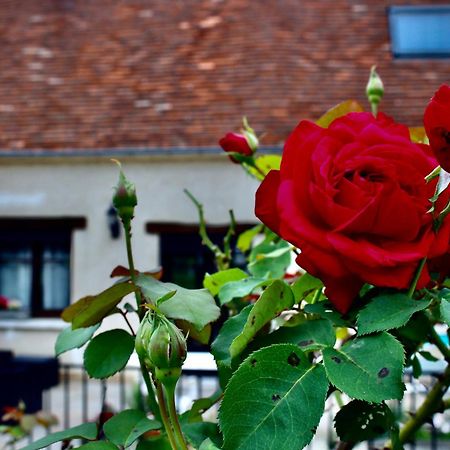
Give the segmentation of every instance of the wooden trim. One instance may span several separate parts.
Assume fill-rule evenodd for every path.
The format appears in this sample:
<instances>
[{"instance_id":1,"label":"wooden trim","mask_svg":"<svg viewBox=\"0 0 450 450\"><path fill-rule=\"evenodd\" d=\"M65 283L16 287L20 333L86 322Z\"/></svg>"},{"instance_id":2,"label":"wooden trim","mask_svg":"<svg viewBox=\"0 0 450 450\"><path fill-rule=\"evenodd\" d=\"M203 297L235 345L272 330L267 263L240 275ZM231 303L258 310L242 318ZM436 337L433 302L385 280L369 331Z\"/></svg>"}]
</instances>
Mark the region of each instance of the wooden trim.
<instances>
[{"instance_id":1,"label":"wooden trim","mask_svg":"<svg viewBox=\"0 0 450 450\"><path fill-rule=\"evenodd\" d=\"M33 231L61 229L65 230L82 229L86 229L87 225L87 219L84 217L75 216L77 217L61 217L53 218L45 217L41 218L33 217L16 217L0 218L0 231L7 231L11 230L18 231Z\"/></svg>"},{"instance_id":2,"label":"wooden trim","mask_svg":"<svg viewBox=\"0 0 450 450\"><path fill-rule=\"evenodd\" d=\"M145 227L146 233L155 234L171 233L178 234L187 234L198 233L199 229L198 223L189 223L167 222L146 222ZM229 226L228 224L214 224L212 225L207 225L207 231L214 233L226 233ZM256 225L258 223L240 223L236 225L236 232L240 233Z\"/></svg>"}]
</instances>

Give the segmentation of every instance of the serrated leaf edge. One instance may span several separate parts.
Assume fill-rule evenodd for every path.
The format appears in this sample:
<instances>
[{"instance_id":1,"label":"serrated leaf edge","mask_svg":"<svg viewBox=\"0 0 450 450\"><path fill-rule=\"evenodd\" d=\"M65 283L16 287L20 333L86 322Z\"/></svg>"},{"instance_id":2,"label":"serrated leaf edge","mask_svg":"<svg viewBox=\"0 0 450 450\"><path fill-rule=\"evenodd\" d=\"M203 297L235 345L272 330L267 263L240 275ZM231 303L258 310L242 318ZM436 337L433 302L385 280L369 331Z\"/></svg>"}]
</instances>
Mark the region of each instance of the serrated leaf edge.
<instances>
[{"instance_id":1,"label":"serrated leaf edge","mask_svg":"<svg viewBox=\"0 0 450 450\"><path fill-rule=\"evenodd\" d=\"M367 331L361 331L360 329L361 325L359 324L361 312L362 312L368 309L370 305L370 303L360 310L357 316L357 323L356 323L358 330L358 336L366 336L370 334L386 331L394 329L400 328L406 324L411 318L415 313L421 311L425 309L432 303L430 299L427 304L424 308L413 311L409 316L404 323L398 326L382 327L375 327ZM411 299L412 301L416 301L418 302L423 300L415 300Z\"/></svg>"},{"instance_id":2,"label":"serrated leaf edge","mask_svg":"<svg viewBox=\"0 0 450 450\"><path fill-rule=\"evenodd\" d=\"M394 400L402 400L394 397L380 400L371 400L357 396L351 396L352 399L366 401L364 402L378 404L385 401ZM397 342L401 347L403 351L402 352L403 357L401 367L403 371L405 364L406 357L405 350L403 346L398 339L389 333L385 332L381 332L380 334L385 334L389 336ZM325 364L323 364L329 383L336 387L339 391L341 388L335 385L331 380L327 369ZM344 354L348 360L349 360L353 363L364 372L366 373L366 371L359 367L352 359L348 357ZM339 349L335 349L331 347L327 347L335 351L339 351ZM405 386L402 381L403 387L403 394L405 391ZM346 392L343 389L342 392Z\"/></svg>"},{"instance_id":3,"label":"serrated leaf edge","mask_svg":"<svg viewBox=\"0 0 450 450\"><path fill-rule=\"evenodd\" d=\"M251 434L252 436L260 426L283 401L288 394L304 377L318 367L322 367L322 369L326 378L327 385L327 389L324 390L323 403L324 408L327 395L328 387L330 382L327 376L326 370L323 364L312 364L310 368L305 372L302 375L284 395L277 403L270 413L265 416L259 423L256 428L255 427ZM291 346L296 347L296 350L303 354L303 351L293 344L275 344L258 350L250 354L242 363L240 367L244 366L247 362L249 360L257 353L268 348L278 346ZM219 419L218 423L220 431L224 434L224 431L222 427L220 418L221 414L221 409L219 409L218 417ZM248 439L250 435L248 435L239 445L235 450L239 450L242 446ZM306 447L311 441L316 433L312 433L308 441L305 444ZM231 379L230 379L224 392L224 397L230 385ZM225 448L225 434L224 437L224 443L223 448ZM237 371L233 374L233 378L237 372Z\"/></svg>"}]
</instances>

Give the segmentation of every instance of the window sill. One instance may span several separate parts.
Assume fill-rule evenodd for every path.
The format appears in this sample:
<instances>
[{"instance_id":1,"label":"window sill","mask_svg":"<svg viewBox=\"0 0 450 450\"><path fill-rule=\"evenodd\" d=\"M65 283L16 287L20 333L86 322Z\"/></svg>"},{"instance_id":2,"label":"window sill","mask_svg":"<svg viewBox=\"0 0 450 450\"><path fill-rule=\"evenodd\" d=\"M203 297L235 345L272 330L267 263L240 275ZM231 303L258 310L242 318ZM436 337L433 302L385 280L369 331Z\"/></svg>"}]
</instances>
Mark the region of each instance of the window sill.
<instances>
[{"instance_id":1,"label":"window sill","mask_svg":"<svg viewBox=\"0 0 450 450\"><path fill-rule=\"evenodd\" d=\"M69 325L59 318L3 318L0 314L0 330L12 330L35 331L60 331Z\"/></svg>"}]
</instances>

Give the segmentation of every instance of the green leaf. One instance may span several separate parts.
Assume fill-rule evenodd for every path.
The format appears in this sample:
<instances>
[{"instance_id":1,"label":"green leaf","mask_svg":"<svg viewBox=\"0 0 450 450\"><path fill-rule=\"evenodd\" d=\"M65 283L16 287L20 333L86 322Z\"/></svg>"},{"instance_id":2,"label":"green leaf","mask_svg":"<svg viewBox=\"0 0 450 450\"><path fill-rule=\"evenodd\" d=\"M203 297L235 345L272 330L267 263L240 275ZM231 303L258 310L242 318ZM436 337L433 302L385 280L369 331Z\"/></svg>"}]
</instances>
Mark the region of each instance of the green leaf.
<instances>
[{"instance_id":1,"label":"green leaf","mask_svg":"<svg viewBox=\"0 0 450 450\"><path fill-rule=\"evenodd\" d=\"M22 450L36 450L47 447L57 442L65 440L77 439L78 438L90 440L96 439L97 435L97 424L93 423L86 423L71 428L66 430L53 433L48 435L43 438L36 441L22 448Z\"/></svg>"},{"instance_id":2,"label":"green leaf","mask_svg":"<svg viewBox=\"0 0 450 450\"><path fill-rule=\"evenodd\" d=\"M117 445L127 447L129 446L145 433L151 430L155 430L161 428L161 424L157 421L148 419L142 410L128 409L117 414L107 421L104 425L103 429L106 436L110 441Z\"/></svg>"},{"instance_id":3,"label":"green leaf","mask_svg":"<svg viewBox=\"0 0 450 450\"><path fill-rule=\"evenodd\" d=\"M337 326L343 327L347 327L347 322L341 318L341 314L335 311L330 303L322 301L317 303L311 304L307 304L303 309L303 311L309 314L315 314L322 318L329 320L332 323Z\"/></svg>"},{"instance_id":4,"label":"green leaf","mask_svg":"<svg viewBox=\"0 0 450 450\"><path fill-rule=\"evenodd\" d=\"M414 356L414 357L411 358L411 364L413 371L413 376L414 378L418 378L421 376L422 372L422 368L420 362L418 358Z\"/></svg>"},{"instance_id":5,"label":"green leaf","mask_svg":"<svg viewBox=\"0 0 450 450\"><path fill-rule=\"evenodd\" d=\"M231 363L232 365L232 359L230 353L230 346L233 341L242 331L249 315L254 305L249 305L244 308L236 315L225 321L216 338L211 345L211 352L215 359L218 367L220 384L222 388L224 388L232 374Z\"/></svg>"},{"instance_id":6,"label":"green leaf","mask_svg":"<svg viewBox=\"0 0 450 450\"><path fill-rule=\"evenodd\" d=\"M67 322L72 322L72 329L89 327L98 323L111 312L124 297L134 291L134 286L128 282L123 282L114 285L97 295L84 297L66 308L61 315L62 319Z\"/></svg>"},{"instance_id":7,"label":"green leaf","mask_svg":"<svg viewBox=\"0 0 450 450\"><path fill-rule=\"evenodd\" d=\"M215 445L211 440L212 439L207 438L206 440L202 442L199 448L199 450L220 450L220 448Z\"/></svg>"},{"instance_id":8,"label":"green leaf","mask_svg":"<svg viewBox=\"0 0 450 450\"><path fill-rule=\"evenodd\" d=\"M259 348L280 343L291 343L298 346L305 352L315 350L319 350L324 348L333 346L336 340L335 332L329 320L319 319L317 320L308 320L296 326L292 327L283 326L271 333L255 340L255 344Z\"/></svg>"},{"instance_id":9,"label":"green leaf","mask_svg":"<svg viewBox=\"0 0 450 450\"><path fill-rule=\"evenodd\" d=\"M261 232L263 228L263 224L259 224L247 230L240 234L237 240L237 247L242 253L246 253L251 247L254 238Z\"/></svg>"},{"instance_id":10,"label":"green leaf","mask_svg":"<svg viewBox=\"0 0 450 450\"><path fill-rule=\"evenodd\" d=\"M428 307L432 301L428 300L415 300L402 293L387 295L381 295L375 298L365 307L359 312L357 320L358 334L363 335L379 331L383 331L401 327L407 323L414 313L422 310Z\"/></svg>"},{"instance_id":11,"label":"green leaf","mask_svg":"<svg viewBox=\"0 0 450 450\"><path fill-rule=\"evenodd\" d=\"M302 448L309 443L322 416L328 385L324 369L321 365L311 365L307 358L297 346L289 344L279 344L264 348L250 355L241 365L231 379L226 389L219 413L219 423L224 436L224 450L277 450L285 448L287 441L292 449Z\"/></svg>"},{"instance_id":12,"label":"green leaf","mask_svg":"<svg viewBox=\"0 0 450 450\"><path fill-rule=\"evenodd\" d=\"M300 303L303 300L308 300L308 297L315 293L319 289L323 289L323 283L318 279L307 273L305 273L297 279L291 286L294 296L296 303Z\"/></svg>"},{"instance_id":13,"label":"green leaf","mask_svg":"<svg viewBox=\"0 0 450 450\"><path fill-rule=\"evenodd\" d=\"M353 400L342 408L337 414L335 418L335 428L338 435L343 442L360 442L374 439L389 432L395 421L395 418L390 409L384 404L372 404L358 400Z\"/></svg>"},{"instance_id":14,"label":"green leaf","mask_svg":"<svg viewBox=\"0 0 450 450\"><path fill-rule=\"evenodd\" d=\"M418 312L412 316L410 320L405 325L399 328L392 331L400 338L400 340L403 344L407 341L410 341L411 344L416 344L411 347L414 348L420 345L427 340L429 331L429 324L428 320L426 316L423 312Z\"/></svg>"},{"instance_id":15,"label":"green leaf","mask_svg":"<svg viewBox=\"0 0 450 450\"><path fill-rule=\"evenodd\" d=\"M256 158L255 159L255 163L259 170L258 170L251 166L248 168L249 172L253 174L257 178L261 180L272 170L279 170L281 162L281 155L269 154L267 155L262 155Z\"/></svg>"},{"instance_id":16,"label":"green leaf","mask_svg":"<svg viewBox=\"0 0 450 450\"><path fill-rule=\"evenodd\" d=\"M82 347L83 345L91 339L93 335L100 325L96 323L96 325L86 328L80 328L73 331L71 326L70 326L61 331L58 336L55 345L55 355L58 356L65 352L73 349Z\"/></svg>"},{"instance_id":17,"label":"green leaf","mask_svg":"<svg viewBox=\"0 0 450 450\"><path fill-rule=\"evenodd\" d=\"M278 243L268 242L264 242L255 247L250 254L250 262L248 265L248 270L253 276L263 278L279 278L283 277L287 269L291 263L291 253L292 249L290 244L282 240Z\"/></svg>"},{"instance_id":18,"label":"green leaf","mask_svg":"<svg viewBox=\"0 0 450 450\"><path fill-rule=\"evenodd\" d=\"M213 297L206 289L187 289L171 283L163 283L149 276L140 273L136 280L136 284L142 291L145 297L154 302L158 299L163 297L172 291L176 291L175 295L158 306L162 313L166 316L172 319L181 319L192 323L200 332L207 324L216 321L220 315L220 310L217 306Z\"/></svg>"},{"instance_id":19,"label":"green leaf","mask_svg":"<svg viewBox=\"0 0 450 450\"><path fill-rule=\"evenodd\" d=\"M435 362L439 360L439 359L432 355L430 352L426 351L420 351L419 354L426 360L431 362Z\"/></svg>"},{"instance_id":20,"label":"green leaf","mask_svg":"<svg viewBox=\"0 0 450 450\"><path fill-rule=\"evenodd\" d=\"M274 318L278 316L283 311L292 307L294 303L294 298L290 287L285 283L280 280L276 280L269 286L268 286L259 299L254 305L249 315L246 323L240 335L235 338L232 343L230 349L231 358L233 358L240 354L251 340L255 337L256 333Z\"/></svg>"},{"instance_id":21,"label":"green leaf","mask_svg":"<svg viewBox=\"0 0 450 450\"><path fill-rule=\"evenodd\" d=\"M86 450L117 450L118 448L117 446L109 442L103 441L94 441L96 442L91 442L86 444L76 448Z\"/></svg>"},{"instance_id":22,"label":"green leaf","mask_svg":"<svg viewBox=\"0 0 450 450\"><path fill-rule=\"evenodd\" d=\"M223 270L213 274L206 274L204 278L203 283L204 288L208 289L210 293L214 296L218 294L221 287L228 282L241 280L250 277L247 273L240 269L236 268L231 269Z\"/></svg>"},{"instance_id":23,"label":"green leaf","mask_svg":"<svg viewBox=\"0 0 450 450\"><path fill-rule=\"evenodd\" d=\"M411 142L420 143L428 144L429 142L426 132L424 127L410 127L409 130Z\"/></svg>"},{"instance_id":24,"label":"green leaf","mask_svg":"<svg viewBox=\"0 0 450 450\"><path fill-rule=\"evenodd\" d=\"M88 345L84 353L84 366L90 377L102 379L111 376L125 367L134 349L134 338L124 330L120 329L114 329L100 334L93 338Z\"/></svg>"},{"instance_id":25,"label":"green leaf","mask_svg":"<svg viewBox=\"0 0 450 450\"><path fill-rule=\"evenodd\" d=\"M159 306L166 301L172 298L177 292L177 290L172 290L174 291L170 291L164 295L160 298L156 300L156 304Z\"/></svg>"},{"instance_id":26,"label":"green leaf","mask_svg":"<svg viewBox=\"0 0 450 450\"><path fill-rule=\"evenodd\" d=\"M316 121L316 124L326 129L335 119L347 114L351 112L360 112L364 111L362 107L359 103L354 100L347 100L335 106L329 110Z\"/></svg>"},{"instance_id":27,"label":"green leaf","mask_svg":"<svg viewBox=\"0 0 450 450\"><path fill-rule=\"evenodd\" d=\"M211 324L206 325L203 329L199 331L194 325L189 322L180 319L175 321L176 325L182 330L184 335L202 344L207 345L211 336L212 329Z\"/></svg>"},{"instance_id":28,"label":"green leaf","mask_svg":"<svg viewBox=\"0 0 450 450\"><path fill-rule=\"evenodd\" d=\"M402 382L402 372L404 361L404 351L402 346L394 337L387 333L357 338L345 344L339 350L328 348L323 351L324 363L329 380L339 389L353 398L377 403L391 399L399 399L403 397L404 386Z\"/></svg>"},{"instance_id":29,"label":"green leaf","mask_svg":"<svg viewBox=\"0 0 450 450\"><path fill-rule=\"evenodd\" d=\"M267 280L260 278L256 278L251 277L237 281L230 282L222 286L219 291L218 297L221 305L228 303L235 298L241 298L245 297L249 295L258 287L265 285L270 284L271 280Z\"/></svg>"},{"instance_id":30,"label":"green leaf","mask_svg":"<svg viewBox=\"0 0 450 450\"><path fill-rule=\"evenodd\" d=\"M442 296L440 304L440 314L443 321L444 322L449 326L450 326L450 289L445 288L441 291Z\"/></svg>"},{"instance_id":31,"label":"green leaf","mask_svg":"<svg viewBox=\"0 0 450 450\"><path fill-rule=\"evenodd\" d=\"M150 439L141 439L138 444L136 448L136 450L173 450L171 445L167 438L168 437L162 436L164 437L159 437L155 439L154 438Z\"/></svg>"},{"instance_id":32,"label":"green leaf","mask_svg":"<svg viewBox=\"0 0 450 450\"><path fill-rule=\"evenodd\" d=\"M186 419L187 423L197 422L202 421L202 414L210 408L215 404L219 402L222 396L222 391L223 390L219 389L214 393L210 397L200 398L194 401L190 410L186 411L183 415Z\"/></svg>"},{"instance_id":33,"label":"green leaf","mask_svg":"<svg viewBox=\"0 0 450 450\"><path fill-rule=\"evenodd\" d=\"M217 423L207 422L197 422L195 423L188 423L182 424L182 429L183 433L186 437L190 444L195 448L199 448L202 443L206 438L210 438L214 442L217 444L221 444L221 438L218 427Z\"/></svg>"}]
</instances>

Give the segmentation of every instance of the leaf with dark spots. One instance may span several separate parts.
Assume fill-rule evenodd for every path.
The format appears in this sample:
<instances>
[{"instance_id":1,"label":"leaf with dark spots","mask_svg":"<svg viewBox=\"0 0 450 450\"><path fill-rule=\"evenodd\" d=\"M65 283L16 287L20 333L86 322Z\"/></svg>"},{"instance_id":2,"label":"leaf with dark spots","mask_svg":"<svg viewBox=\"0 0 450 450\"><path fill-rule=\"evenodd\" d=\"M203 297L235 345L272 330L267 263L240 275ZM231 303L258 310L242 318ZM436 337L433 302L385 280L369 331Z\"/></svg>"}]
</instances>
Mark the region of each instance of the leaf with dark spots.
<instances>
[{"instance_id":1,"label":"leaf with dark spots","mask_svg":"<svg viewBox=\"0 0 450 450\"><path fill-rule=\"evenodd\" d=\"M300 361L301 361L299 356L294 352L292 352L288 357L287 361L289 365L293 366L295 367L299 365Z\"/></svg>"},{"instance_id":2,"label":"leaf with dark spots","mask_svg":"<svg viewBox=\"0 0 450 450\"><path fill-rule=\"evenodd\" d=\"M328 384L322 364L313 365L302 351L294 344L277 344L261 349L250 355L237 369L226 387L219 414L219 423L224 436L223 450L285 449L288 442L288 448L297 449L303 448L309 443L323 413ZM299 361L295 367L285 363L293 353ZM252 359L259 361L255 368L251 363ZM241 415L238 411L247 412ZM239 411L235 409L239 403ZM301 426L298 425L301 417ZM274 424L283 424L275 427Z\"/></svg>"},{"instance_id":3,"label":"leaf with dark spots","mask_svg":"<svg viewBox=\"0 0 450 450\"><path fill-rule=\"evenodd\" d=\"M313 344L314 342L315 341L311 339L309 340L304 340L299 342L298 345L301 347L305 347Z\"/></svg>"},{"instance_id":4,"label":"leaf with dark spots","mask_svg":"<svg viewBox=\"0 0 450 450\"><path fill-rule=\"evenodd\" d=\"M337 388L353 398L368 402L379 403L386 400L395 399L401 400L405 387L402 381L402 375L404 360L404 350L401 344L390 334L384 332L379 334L353 339L345 344L339 349L327 348L323 349L323 361L329 379Z\"/></svg>"},{"instance_id":5,"label":"leaf with dark spots","mask_svg":"<svg viewBox=\"0 0 450 450\"><path fill-rule=\"evenodd\" d=\"M253 358L250 362L251 366L254 367L256 366L257 360Z\"/></svg>"},{"instance_id":6,"label":"leaf with dark spots","mask_svg":"<svg viewBox=\"0 0 450 450\"><path fill-rule=\"evenodd\" d=\"M395 421L394 416L386 404L375 404L357 400L353 400L342 408L337 414L335 418L335 428L339 437L343 441L359 442L374 439L390 431Z\"/></svg>"}]
</instances>

